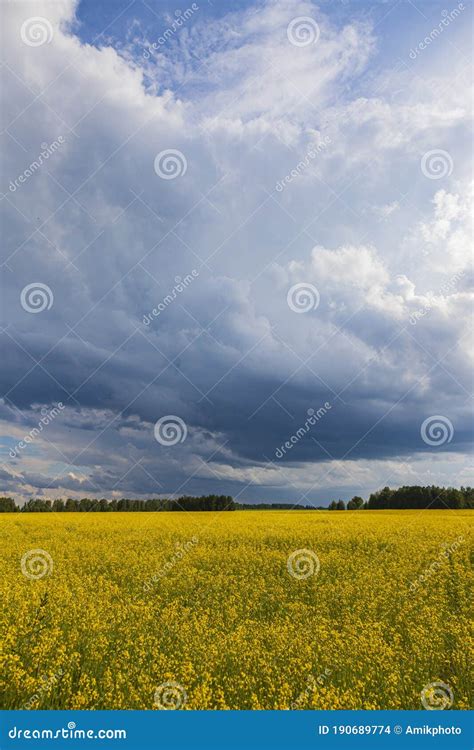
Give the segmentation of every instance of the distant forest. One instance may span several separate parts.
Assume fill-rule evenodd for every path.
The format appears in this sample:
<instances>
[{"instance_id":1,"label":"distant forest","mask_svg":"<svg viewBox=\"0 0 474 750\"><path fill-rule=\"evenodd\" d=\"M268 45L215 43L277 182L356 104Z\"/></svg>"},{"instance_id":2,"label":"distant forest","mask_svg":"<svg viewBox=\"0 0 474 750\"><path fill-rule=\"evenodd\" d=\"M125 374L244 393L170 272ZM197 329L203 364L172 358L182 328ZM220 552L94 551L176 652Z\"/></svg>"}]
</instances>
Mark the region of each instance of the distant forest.
<instances>
[{"instance_id":1,"label":"distant forest","mask_svg":"<svg viewBox=\"0 0 474 750\"><path fill-rule=\"evenodd\" d=\"M65 500L59 499L52 500L33 498L29 500L22 506L18 506L11 497L0 497L0 512L149 512L172 511L224 511L247 510L340 510L417 509L474 509L474 488L464 487L458 489L433 486L405 486L393 490L388 487L371 494L367 501L356 495L347 504L341 500L333 500L328 507L280 503L242 504L235 501L231 496L217 495L210 495L198 497L184 496L177 499L153 499L141 500L125 499L115 500L83 498L79 500L69 498Z\"/></svg>"}]
</instances>

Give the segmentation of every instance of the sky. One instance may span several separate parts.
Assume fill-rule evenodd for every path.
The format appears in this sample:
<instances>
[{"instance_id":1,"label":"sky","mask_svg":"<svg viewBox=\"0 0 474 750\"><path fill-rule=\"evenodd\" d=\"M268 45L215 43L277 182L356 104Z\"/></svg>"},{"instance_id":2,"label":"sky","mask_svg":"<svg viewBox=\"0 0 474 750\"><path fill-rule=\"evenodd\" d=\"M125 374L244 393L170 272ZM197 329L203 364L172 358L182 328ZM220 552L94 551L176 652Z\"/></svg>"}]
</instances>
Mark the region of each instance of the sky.
<instances>
[{"instance_id":1,"label":"sky","mask_svg":"<svg viewBox=\"0 0 474 750\"><path fill-rule=\"evenodd\" d=\"M1 492L22 502L29 497L175 497L187 494L229 494L241 501L318 504L406 484L472 485L472 271L470 251L472 235L472 4L394 0L376 2L284 0L182 3L135 0L37 0L3 3L2 114L2 352L0 418Z\"/></svg>"}]
</instances>

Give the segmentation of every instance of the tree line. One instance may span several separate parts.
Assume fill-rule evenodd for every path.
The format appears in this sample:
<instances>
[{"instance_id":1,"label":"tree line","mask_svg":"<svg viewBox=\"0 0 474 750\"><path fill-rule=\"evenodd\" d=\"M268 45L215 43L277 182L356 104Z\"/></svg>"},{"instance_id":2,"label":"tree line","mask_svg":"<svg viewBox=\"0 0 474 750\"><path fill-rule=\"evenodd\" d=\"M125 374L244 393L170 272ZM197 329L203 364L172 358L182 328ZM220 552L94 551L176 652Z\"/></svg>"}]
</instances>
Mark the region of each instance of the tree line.
<instances>
[{"instance_id":1,"label":"tree line","mask_svg":"<svg viewBox=\"0 0 474 750\"><path fill-rule=\"evenodd\" d=\"M322 506L303 505L292 503L259 503L255 504L245 503L236 503L236 509L241 510L328 510Z\"/></svg>"},{"instance_id":2,"label":"tree line","mask_svg":"<svg viewBox=\"0 0 474 750\"><path fill-rule=\"evenodd\" d=\"M264 503L258 504L238 503L230 496L221 495L191 496L183 496L177 499L158 499L137 500L124 498L117 500L83 498L79 500L70 498L53 500L32 498L22 506L18 506L13 498L0 496L0 512L145 512L168 511L224 511L247 510L327 510L348 511L390 509L474 509L474 488L464 486L459 489L433 486L405 486L395 489L386 487L371 494L366 502L361 496L354 496L347 504L342 500L332 500L328 507L292 504L288 503Z\"/></svg>"},{"instance_id":3,"label":"tree line","mask_svg":"<svg viewBox=\"0 0 474 750\"><path fill-rule=\"evenodd\" d=\"M454 488L433 486L403 486L393 490L387 486L371 494L366 502L361 496L355 496L346 504L341 500L331 502L328 508L330 510L368 510L391 509L474 509L474 488L468 487Z\"/></svg>"},{"instance_id":4,"label":"tree line","mask_svg":"<svg viewBox=\"0 0 474 750\"><path fill-rule=\"evenodd\" d=\"M462 487L458 489L449 487L445 488L432 485L433 486L404 486L394 490L386 487L370 495L367 504L367 509L407 509L411 508L420 509L442 509L446 508L457 509L474 509L474 488L468 487Z\"/></svg>"},{"instance_id":5,"label":"tree line","mask_svg":"<svg viewBox=\"0 0 474 750\"><path fill-rule=\"evenodd\" d=\"M280 509L345 511L388 509L474 509L474 488L468 487L454 488L433 486L404 486L396 489L384 488L371 494L366 502L361 496L355 496L346 503L341 499L331 501L327 507L302 505L285 503L275 504L268 503L260 504L237 504L237 509L253 510Z\"/></svg>"},{"instance_id":6,"label":"tree line","mask_svg":"<svg viewBox=\"0 0 474 750\"><path fill-rule=\"evenodd\" d=\"M237 505L231 496L220 495L209 495L200 497L188 496L183 496L177 499L160 499L156 498L144 500L137 500L124 498L117 500L83 498L79 500L70 498L53 500L32 498L22 506L18 506L12 498L6 497L0 497L0 512L140 512L173 511L231 511L236 509Z\"/></svg>"}]
</instances>

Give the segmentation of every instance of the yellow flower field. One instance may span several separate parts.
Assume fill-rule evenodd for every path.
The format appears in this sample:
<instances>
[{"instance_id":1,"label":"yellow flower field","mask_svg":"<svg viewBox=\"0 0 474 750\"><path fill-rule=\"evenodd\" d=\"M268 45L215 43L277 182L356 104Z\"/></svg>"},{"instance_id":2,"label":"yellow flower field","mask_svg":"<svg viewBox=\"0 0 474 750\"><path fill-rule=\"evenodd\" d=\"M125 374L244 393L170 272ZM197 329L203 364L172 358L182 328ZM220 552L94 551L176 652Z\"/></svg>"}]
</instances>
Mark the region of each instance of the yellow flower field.
<instances>
[{"instance_id":1,"label":"yellow flower field","mask_svg":"<svg viewBox=\"0 0 474 750\"><path fill-rule=\"evenodd\" d=\"M260 511L217 513L55 513L1 514L0 519L3 557L1 633L2 708L61 709L414 709L423 707L421 700L437 701L435 683L441 683L450 707L469 708L469 664L472 657L469 600L473 574L469 564L472 511L440 511L360 511L356 512Z\"/></svg>"}]
</instances>

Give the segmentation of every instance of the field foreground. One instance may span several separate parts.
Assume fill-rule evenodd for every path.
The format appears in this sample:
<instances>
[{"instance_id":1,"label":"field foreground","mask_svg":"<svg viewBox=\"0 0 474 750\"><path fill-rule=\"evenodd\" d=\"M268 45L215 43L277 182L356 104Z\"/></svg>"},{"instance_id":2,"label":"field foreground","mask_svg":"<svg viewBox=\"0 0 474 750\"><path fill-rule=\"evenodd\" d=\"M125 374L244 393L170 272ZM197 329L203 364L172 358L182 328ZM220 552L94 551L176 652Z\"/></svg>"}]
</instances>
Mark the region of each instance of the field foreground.
<instances>
[{"instance_id":1,"label":"field foreground","mask_svg":"<svg viewBox=\"0 0 474 750\"><path fill-rule=\"evenodd\" d=\"M309 512L259 511L219 513L87 513L4 514L0 517L5 571L0 586L4 606L1 614L2 708L63 709L288 709L422 709L421 696L434 701L426 687L439 681L452 691L452 708L469 708L470 616L468 591L473 589L469 555L472 511L440 511Z\"/></svg>"}]
</instances>

